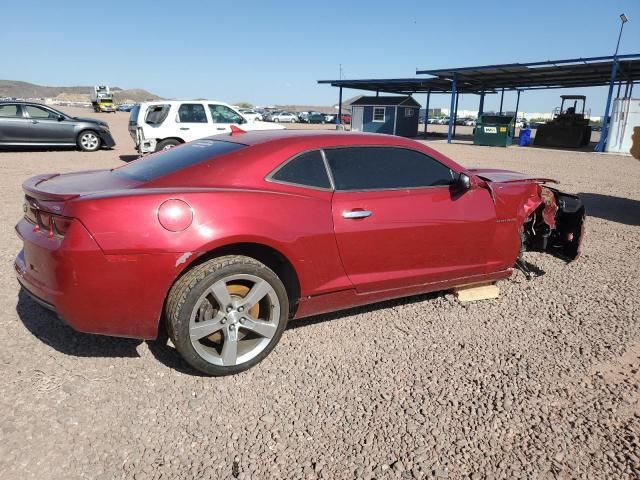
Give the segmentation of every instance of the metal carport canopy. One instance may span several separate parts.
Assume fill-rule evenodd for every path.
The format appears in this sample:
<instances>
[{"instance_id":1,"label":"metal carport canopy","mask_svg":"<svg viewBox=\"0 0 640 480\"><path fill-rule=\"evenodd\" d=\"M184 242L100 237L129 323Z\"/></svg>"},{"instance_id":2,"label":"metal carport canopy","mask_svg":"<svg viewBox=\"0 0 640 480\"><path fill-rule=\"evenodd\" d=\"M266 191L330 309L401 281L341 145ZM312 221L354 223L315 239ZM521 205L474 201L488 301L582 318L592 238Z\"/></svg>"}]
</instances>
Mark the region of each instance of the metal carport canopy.
<instances>
[{"instance_id":1,"label":"metal carport canopy","mask_svg":"<svg viewBox=\"0 0 640 480\"><path fill-rule=\"evenodd\" d=\"M344 79L338 80L319 80L318 84L329 84L334 87L354 89L397 94L409 95L417 93L450 93L452 90L452 82L446 79L434 78L403 78L399 79L368 79L348 80ZM478 89L466 89L462 88L460 93L477 93Z\"/></svg>"},{"instance_id":2,"label":"metal carport canopy","mask_svg":"<svg viewBox=\"0 0 640 480\"><path fill-rule=\"evenodd\" d=\"M458 88L476 92L489 89L522 90L536 89L589 87L609 85L613 66L617 62L618 74L615 81L627 83L640 80L640 54L582 58L524 63L517 63L456 68L438 69L418 69L415 73L431 75L441 80L458 81Z\"/></svg>"}]
</instances>

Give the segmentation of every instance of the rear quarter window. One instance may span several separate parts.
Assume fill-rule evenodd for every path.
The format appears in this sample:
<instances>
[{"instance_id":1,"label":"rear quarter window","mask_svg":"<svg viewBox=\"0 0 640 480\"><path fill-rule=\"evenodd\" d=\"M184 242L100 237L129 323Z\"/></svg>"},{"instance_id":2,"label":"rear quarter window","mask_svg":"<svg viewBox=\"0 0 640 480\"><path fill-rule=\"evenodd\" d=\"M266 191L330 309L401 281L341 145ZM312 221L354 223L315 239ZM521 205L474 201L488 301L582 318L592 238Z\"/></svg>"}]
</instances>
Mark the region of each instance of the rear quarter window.
<instances>
[{"instance_id":1,"label":"rear quarter window","mask_svg":"<svg viewBox=\"0 0 640 480\"><path fill-rule=\"evenodd\" d=\"M167 117L170 109L170 105L166 104L161 105L153 105L148 107L145 115L144 122L150 125L158 125L162 124Z\"/></svg>"},{"instance_id":2,"label":"rear quarter window","mask_svg":"<svg viewBox=\"0 0 640 480\"><path fill-rule=\"evenodd\" d=\"M271 176L271 180L300 186L324 189L330 189L331 185L322 155L319 151L309 151L301 154L285 163L274 172Z\"/></svg>"},{"instance_id":3,"label":"rear quarter window","mask_svg":"<svg viewBox=\"0 0 640 480\"><path fill-rule=\"evenodd\" d=\"M115 174L128 177L140 182L151 181L203 162L211 160L246 147L246 145L236 143L214 140L204 139L175 147L165 151L145 157L111 171Z\"/></svg>"}]
</instances>

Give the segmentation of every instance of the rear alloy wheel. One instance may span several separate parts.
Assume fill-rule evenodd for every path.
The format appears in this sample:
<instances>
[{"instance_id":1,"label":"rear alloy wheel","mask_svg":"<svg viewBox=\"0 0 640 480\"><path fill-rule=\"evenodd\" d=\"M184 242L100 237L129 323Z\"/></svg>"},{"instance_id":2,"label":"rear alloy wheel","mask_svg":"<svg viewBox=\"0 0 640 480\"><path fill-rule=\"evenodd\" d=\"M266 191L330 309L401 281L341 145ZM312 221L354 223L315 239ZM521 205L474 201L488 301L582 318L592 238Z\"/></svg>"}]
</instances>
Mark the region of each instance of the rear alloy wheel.
<instances>
[{"instance_id":1,"label":"rear alloy wheel","mask_svg":"<svg viewBox=\"0 0 640 480\"><path fill-rule=\"evenodd\" d=\"M177 350L190 365L202 372L215 376L234 374L249 369L267 356L278 342L286 326L289 309L288 299L284 286L276 274L263 264L252 258L241 256L225 256L210 260L194 268L177 281L170 292L165 310L169 335Z\"/></svg>"},{"instance_id":2,"label":"rear alloy wheel","mask_svg":"<svg viewBox=\"0 0 640 480\"><path fill-rule=\"evenodd\" d=\"M180 145L181 142L177 140L173 139L168 139L160 142L156 145L155 153L156 152L172 149L175 146Z\"/></svg>"},{"instance_id":3,"label":"rear alloy wheel","mask_svg":"<svg viewBox=\"0 0 640 480\"><path fill-rule=\"evenodd\" d=\"M80 149L84 151L91 152L97 151L101 146L101 140L97 133L91 130L87 130L80 133L77 140L77 144Z\"/></svg>"}]
</instances>

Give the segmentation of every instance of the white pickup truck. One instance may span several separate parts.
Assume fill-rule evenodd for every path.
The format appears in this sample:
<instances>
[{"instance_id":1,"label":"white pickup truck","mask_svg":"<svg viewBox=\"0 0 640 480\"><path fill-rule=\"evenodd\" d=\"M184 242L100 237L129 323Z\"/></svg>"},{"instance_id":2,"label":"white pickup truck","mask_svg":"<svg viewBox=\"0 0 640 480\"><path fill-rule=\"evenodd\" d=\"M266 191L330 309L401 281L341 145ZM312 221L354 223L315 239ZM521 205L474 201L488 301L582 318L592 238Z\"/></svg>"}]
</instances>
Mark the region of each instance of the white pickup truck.
<instances>
[{"instance_id":1,"label":"white pickup truck","mask_svg":"<svg viewBox=\"0 0 640 480\"><path fill-rule=\"evenodd\" d=\"M157 151L171 148L176 145L209 136L219 134L230 133L232 124L246 131L283 129L283 126L265 122L247 120L244 116L228 104L217 101L202 100L192 101L161 101L147 102L134 106L130 113L128 129L140 154L152 153Z\"/></svg>"}]
</instances>

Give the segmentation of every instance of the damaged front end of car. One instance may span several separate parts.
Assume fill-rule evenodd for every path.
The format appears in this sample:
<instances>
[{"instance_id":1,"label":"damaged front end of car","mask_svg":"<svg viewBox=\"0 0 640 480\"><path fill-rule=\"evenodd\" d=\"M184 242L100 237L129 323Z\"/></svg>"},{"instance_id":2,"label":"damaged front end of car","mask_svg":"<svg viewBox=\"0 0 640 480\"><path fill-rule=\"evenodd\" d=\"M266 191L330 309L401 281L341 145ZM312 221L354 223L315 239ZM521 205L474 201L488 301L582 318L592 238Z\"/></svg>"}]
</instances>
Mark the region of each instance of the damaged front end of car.
<instances>
[{"instance_id":1,"label":"damaged front end of car","mask_svg":"<svg viewBox=\"0 0 640 480\"><path fill-rule=\"evenodd\" d=\"M544 185L539 185L541 201L525 220L521 231L523 251L531 251L546 252L569 262L579 257L584 233L585 209L581 200L578 196L565 193Z\"/></svg>"}]
</instances>

